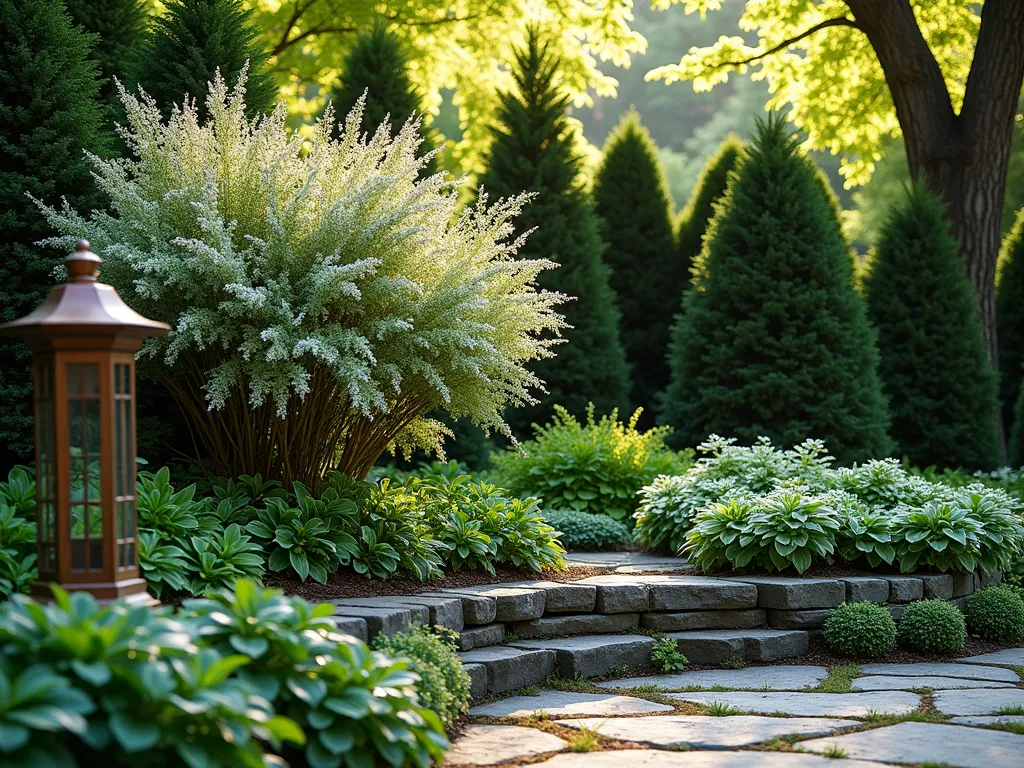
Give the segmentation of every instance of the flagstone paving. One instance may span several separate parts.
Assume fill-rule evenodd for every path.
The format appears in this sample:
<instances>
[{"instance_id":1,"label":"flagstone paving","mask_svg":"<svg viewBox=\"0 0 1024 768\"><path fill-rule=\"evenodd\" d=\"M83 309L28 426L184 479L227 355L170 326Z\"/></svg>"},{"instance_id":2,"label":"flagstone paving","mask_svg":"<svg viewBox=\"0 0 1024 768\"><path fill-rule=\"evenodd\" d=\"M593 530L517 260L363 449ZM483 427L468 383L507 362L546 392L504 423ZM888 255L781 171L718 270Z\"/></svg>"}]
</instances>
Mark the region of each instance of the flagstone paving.
<instances>
[{"instance_id":1,"label":"flagstone paving","mask_svg":"<svg viewBox=\"0 0 1024 768\"><path fill-rule=\"evenodd\" d=\"M939 676L869 676L855 679L850 686L855 690L862 691L879 691L906 690L918 688L945 689L999 688L1014 688L1016 683L987 680L973 680L969 679Z\"/></svg>"},{"instance_id":2,"label":"flagstone paving","mask_svg":"<svg viewBox=\"0 0 1024 768\"><path fill-rule=\"evenodd\" d=\"M601 688L633 687L647 685L655 685L664 690L675 690L693 688L712 688L717 686L736 689L799 690L817 685L828 676L827 668L819 666L786 665L766 667L750 667L742 669L712 669L651 676L637 677L598 683Z\"/></svg>"},{"instance_id":3,"label":"flagstone paving","mask_svg":"<svg viewBox=\"0 0 1024 768\"><path fill-rule=\"evenodd\" d=\"M1018 724L1024 725L1024 715L1000 715L998 716L976 716L954 717L950 719L951 723L962 725L985 726L999 725Z\"/></svg>"},{"instance_id":4,"label":"flagstone paving","mask_svg":"<svg viewBox=\"0 0 1024 768\"><path fill-rule=\"evenodd\" d=\"M960 663L991 665L1024 666L1024 647L1020 648L1013 648L977 656L958 659Z\"/></svg>"},{"instance_id":5,"label":"flagstone paving","mask_svg":"<svg viewBox=\"0 0 1024 768\"><path fill-rule=\"evenodd\" d=\"M866 717L872 713L900 715L911 712L920 707L920 698L917 694L906 692L884 692L839 694L823 693L702 692L667 694L672 698L706 705L716 702L728 705L740 711L749 711L763 713L782 713L799 716L856 717Z\"/></svg>"},{"instance_id":6,"label":"flagstone paving","mask_svg":"<svg viewBox=\"0 0 1024 768\"><path fill-rule=\"evenodd\" d=\"M759 751L755 752L719 751L711 752L674 752L650 750L613 750L583 754L566 753L557 755L543 762L534 764L533 768L793 768L886 768L884 764L871 761L831 759L811 754L768 752Z\"/></svg>"},{"instance_id":7,"label":"flagstone paving","mask_svg":"<svg viewBox=\"0 0 1024 768\"><path fill-rule=\"evenodd\" d=\"M823 752L829 749L840 749L850 758L909 764L934 763L953 768L1020 768L1024 763L1024 736L1001 731L987 730L956 725L905 722L896 725L850 734L817 739L801 742L800 747L813 752Z\"/></svg>"},{"instance_id":8,"label":"flagstone paving","mask_svg":"<svg viewBox=\"0 0 1024 768\"><path fill-rule=\"evenodd\" d=\"M580 716L618 716L673 711L673 707L638 698L608 694L595 694L549 690L545 690L534 696L518 696L471 708L469 715L477 717L506 717L521 718L534 716L542 712L551 717Z\"/></svg>"},{"instance_id":9,"label":"flagstone paving","mask_svg":"<svg viewBox=\"0 0 1024 768\"><path fill-rule=\"evenodd\" d=\"M944 714L955 715L984 715L999 714L1006 708L1024 708L1024 690L1016 688L1014 689L985 689L940 691L935 693L933 699L936 709Z\"/></svg>"},{"instance_id":10,"label":"flagstone paving","mask_svg":"<svg viewBox=\"0 0 1024 768\"><path fill-rule=\"evenodd\" d=\"M1024 724L1024 682L1015 667L1024 665L1024 647L954 661L913 664L863 664L848 693L824 693L811 691L829 675L826 667L811 665L752 666L741 669L712 669L611 680L596 684L608 692L546 690L483 703L469 711L470 723L461 733L446 760L445 766L531 765L540 768L879 768L932 763L957 768L1024 768L1024 736L998 727ZM875 715L902 716L924 706L949 719L938 723L908 721L878 726ZM598 735L592 752L573 752L577 734L585 729ZM532 727L474 722L473 718L518 718ZM737 714L680 714L697 711L723 712L719 703ZM923 696L911 689L934 689Z\"/></svg>"},{"instance_id":11,"label":"flagstone paving","mask_svg":"<svg viewBox=\"0 0 1024 768\"><path fill-rule=\"evenodd\" d=\"M796 734L805 736L825 734L859 725L858 721L829 718L796 718L737 715L733 716L656 716L636 718L590 718L556 721L557 724L576 729L585 728L612 739L670 749L685 747L693 749L717 749L755 745L778 737Z\"/></svg>"},{"instance_id":12,"label":"flagstone paving","mask_svg":"<svg viewBox=\"0 0 1024 768\"><path fill-rule=\"evenodd\" d=\"M455 742L452 749L446 754L446 765L453 766L465 765L472 766L493 765L546 753L559 751L567 746L566 742L556 736L532 729L518 726L486 725L470 725Z\"/></svg>"},{"instance_id":13,"label":"flagstone paving","mask_svg":"<svg viewBox=\"0 0 1024 768\"><path fill-rule=\"evenodd\" d=\"M934 663L906 663L900 664L878 663L860 664L860 670L865 675L928 676L953 677L1016 683L1020 682L1019 675L1011 669L984 666L973 664L932 662Z\"/></svg>"}]
</instances>

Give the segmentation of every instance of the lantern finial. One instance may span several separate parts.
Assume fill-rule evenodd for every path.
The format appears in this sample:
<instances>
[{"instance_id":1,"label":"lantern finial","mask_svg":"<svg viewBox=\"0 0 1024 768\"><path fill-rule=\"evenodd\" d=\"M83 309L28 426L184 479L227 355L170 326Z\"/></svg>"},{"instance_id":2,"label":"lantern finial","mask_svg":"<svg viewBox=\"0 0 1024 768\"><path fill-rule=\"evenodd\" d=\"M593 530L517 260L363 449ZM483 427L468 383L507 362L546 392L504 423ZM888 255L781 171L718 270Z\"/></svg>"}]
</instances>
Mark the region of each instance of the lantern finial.
<instances>
[{"instance_id":1,"label":"lantern finial","mask_svg":"<svg viewBox=\"0 0 1024 768\"><path fill-rule=\"evenodd\" d=\"M90 251L90 243L83 239L78 241L74 252L68 255L64 261L68 274L68 283L96 282L99 272L99 265L103 262L98 256Z\"/></svg>"}]
</instances>

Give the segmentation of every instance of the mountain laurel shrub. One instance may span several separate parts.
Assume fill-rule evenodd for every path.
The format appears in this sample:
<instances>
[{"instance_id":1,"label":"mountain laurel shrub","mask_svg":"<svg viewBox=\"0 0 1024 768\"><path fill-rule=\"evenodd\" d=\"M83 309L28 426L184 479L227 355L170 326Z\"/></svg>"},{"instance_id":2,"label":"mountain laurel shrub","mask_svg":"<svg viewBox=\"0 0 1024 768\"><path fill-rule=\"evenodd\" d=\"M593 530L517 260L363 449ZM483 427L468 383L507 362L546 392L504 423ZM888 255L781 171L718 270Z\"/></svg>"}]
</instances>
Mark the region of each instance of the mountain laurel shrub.
<instances>
[{"instance_id":1,"label":"mountain laurel shrub","mask_svg":"<svg viewBox=\"0 0 1024 768\"><path fill-rule=\"evenodd\" d=\"M544 510L541 514L547 523L562 534L560 541L565 550L590 551L619 550L633 539L629 528L624 524L605 515L569 510Z\"/></svg>"},{"instance_id":2,"label":"mountain laurel shrub","mask_svg":"<svg viewBox=\"0 0 1024 768\"><path fill-rule=\"evenodd\" d=\"M515 495L540 497L546 507L607 515L616 520L630 522L637 505L637 492L658 475L683 472L688 465L688 454L675 452L665 447L665 439L671 429L659 426L646 431L638 431L639 408L626 423L618 420L617 409L595 420L593 404L588 404L585 423L581 423L565 409L556 405L551 421L543 426L536 426L533 439L492 456L492 475L496 483L508 489Z\"/></svg>"},{"instance_id":3,"label":"mountain laurel shrub","mask_svg":"<svg viewBox=\"0 0 1024 768\"><path fill-rule=\"evenodd\" d=\"M1024 599L1018 591L1011 586L1001 585L986 588L978 591L966 605L965 616L969 632L986 640L998 642L1014 641L1024 637Z\"/></svg>"},{"instance_id":4,"label":"mountain laurel shrub","mask_svg":"<svg viewBox=\"0 0 1024 768\"><path fill-rule=\"evenodd\" d=\"M777 450L766 437L750 448L735 445L733 440L713 436L699 448L705 455L683 476L661 477L641 490L634 534L640 543L656 549L687 552L691 560L705 569L749 566L771 571L792 567L801 573L814 563L865 561L871 567L897 566L903 573L926 567L942 571L1007 570L1024 547L1024 503L1018 496L977 482L955 487L906 472L895 459L874 460L852 468L834 468L822 441L809 440L790 450Z\"/></svg>"},{"instance_id":5,"label":"mountain laurel shrub","mask_svg":"<svg viewBox=\"0 0 1024 768\"><path fill-rule=\"evenodd\" d=\"M941 599L931 599L912 602L907 608L900 620L897 631L897 642L903 647L913 651L924 653L956 653L965 647L967 633L964 615L956 606Z\"/></svg>"},{"instance_id":6,"label":"mountain laurel shrub","mask_svg":"<svg viewBox=\"0 0 1024 768\"><path fill-rule=\"evenodd\" d=\"M207 100L208 119L203 123L190 105L164 122L154 101L122 92L129 128L123 133L135 159L93 160L98 183L110 204L86 218L70 208L45 208L49 222L62 234L49 242L66 249L75 238L87 237L104 260L103 275L137 311L172 324L169 337L147 340L142 351L177 402L214 474L255 475L316 486L331 467L361 479L384 451L394 447L440 449L445 428L425 415L436 406L507 434L502 409L528 401L530 389L542 385L526 364L552 354L542 334L558 331L563 322L554 309L565 297L536 289L536 276L553 265L543 260L514 258L524 238L509 239L523 196L460 210L457 183L443 174L421 177L418 124L410 121L393 137L386 126L370 135L360 133L361 106L354 107L336 140L330 111L306 137L287 129L284 105L264 119L246 120L244 80L231 91L218 77Z\"/></svg>"},{"instance_id":7,"label":"mountain laurel shrub","mask_svg":"<svg viewBox=\"0 0 1024 768\"><path fill-rule=\"evenodd\" d=\"M886 655L895 648L897 627L887 608L868 602L854 602L840 604L823 623L823 636L826 646L835 653L853 658L875 658Z\"/></svg>"}]
</instances>

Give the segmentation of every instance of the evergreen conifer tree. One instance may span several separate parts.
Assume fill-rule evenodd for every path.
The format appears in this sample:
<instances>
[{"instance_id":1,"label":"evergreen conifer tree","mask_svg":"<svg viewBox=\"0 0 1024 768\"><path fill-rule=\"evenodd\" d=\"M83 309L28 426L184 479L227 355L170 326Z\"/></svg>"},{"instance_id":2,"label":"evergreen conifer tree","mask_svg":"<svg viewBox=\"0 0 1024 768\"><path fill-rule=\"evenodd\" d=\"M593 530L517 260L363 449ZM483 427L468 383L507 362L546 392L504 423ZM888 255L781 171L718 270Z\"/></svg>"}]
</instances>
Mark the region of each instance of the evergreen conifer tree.
<instances>
[{"instance_id":1,"label":"evergreen conifer tree","mask_svg":"<svg viewBox=\"0 0 1024 768\"><path fill-rule=\"evenodd\" d=\"M126 83L137 64L137 57L144 35L148 18L146 6L143 0L64 0L73 21L99 37L97 43L92 50L92 57L99 65L100 73L104 79L101 91L102 97L113 105L119 105L114 78Z\"/></svg>"},{"instance_id":2,"label":"evergreen conifer tree","mask_svg":"<svg viewBox=\"0 0 1024 768\"><path fill-rule=\"evenodd\" d=\"M890 407L892 422L890 431L899 453L918 466L936 465L943 468L990 469L999 462L997 377L988 360L981 328L976 316L976 301L944 216L943 203L918 185L910 190L906 200L889 214L863 283L869 318L878 331L879 373Z\"/></svg>"},{"instance_id":3,"label":"evergreen conifer tree","mask_svg":"<svg viewBox=\"0 0 1024 768\"><path fill-rule=\"evenodd\" d=\"M269 56L259 45L259 33L250 23L251 11L246 9L240 0L167 0L165 14L154 21L146 38L135 75L130 85L132 89L138 84L155 100L166 117L174 104L181 104L186 95L195 99L201 119L205 117L208 87L218 69L226 82L233 86L248 61L245 99L249 116L273 111L278 98L278 91L268 67Z\"/></svg>"},{"instance_id":4,"label":"evergreen conifer tree","mask_svg":"<svg viewBox=\"0 0 1024 768\"><path fill-rule=\"evenodd\" d=\"M1024 387L1022 387L1018 396L1015 406L1013 424L1008 442L1008 463L1010 467L1017 468L1024 467Z\"/></svg>"},{"instance_id":5,"label":"evergreen conifer tree","mask_svg":"<svg viewBox=\"0 0 1024 768\"><path fill-rule=\"evenodd\" d=\"M606 142L603 159L595 180L593 194L596 210L604 224L603 233L609 245L604 258L612 273L612 282L622 315L621 334L631 372L633 405L644 407L643 426L652 426L654 422L654 399L668 384L668 369L665 353L674 316L678 309L679 296L688 273L681 271L675 257L675 244L672 220L672 202L653 140L641 124L638 114L634 110L625 116Z\"/></svg>"},{"instance_id":6,"label":"evergreen conifer tree","mask_svg":"<svg viewBox=\"0 0 1024 768\"><path fill-rule=\"evenodd\" d=\"M888 454L888 411L877 373L878 354L863 302L854 289L850 254L813 164L802 153L781 116L759 121L757 138L743 156L709 231L696 271L695 289L685 292L684 311L674 327L670 353L671 383L662 402L661 420L676 428L680 445L694 445L714 433L751 443L762 434L787 447L811 437L825 440L830 451L843 464Z\"/></svg>"},{"instance_id":7,"label":"evergreen conifer tree","mask_svg":"<svg viewBox=\"0 0 1024 768\"><path fill-rule=\"evenodd\" d=\"M336 117L342 121L365 92L367 96L364 108L362 126L365 131L372 133L389 115L392 132L398 131L411 115L423 115L420 97L409 76L407 56L399 39L382 23L378 23L370 30L360 34L346 59L341 79L331 95ZM419 129L424 141L420 148L423 153L434 149L433 136L422 121ZM424 173L436 172L437 163L434 157Z\"/></svg>"},{"instance_id":8,"label":"evergreen conifer tree","mask_svg":"<svg viewBox=\"0 0 1024 768\"><path fill-rule=\"evenodd\" d=\"M59 256L34 244L53 233L29 195L53 205L65 197L76 207L88 209L93 202L94 189L84 148L97 153L105 150L97 65L88 57L95 38L74 25L61 0L0 0L0 323L12 320L35 308L53 283L52 271L60 262ZM0 469L15 461L30 460L32 453L31 375L28 351L23 343L6 340L0 341Z\"/></svg>"},{"instance_id":9,"label":"evergreen conifer tree","mask_svg":"<svg viewBox=\"0 0 1024 768\"><path fill-rule=\"evenodd\" d=\"M729 172L734 168L743 151L743 143L736 134L728 134L715 153L708 159L686 206L680 213L677 222L678 263L683 277L681 287L684 291L689 285L691 266L701 251L704 234L715 213L715 205L726 192Z\"/></svg>"},{"instance_id":10,"label":"evergreen conifer tree","mask_svg":"<svg viewBox=\"0 0 1024 768\"><path fill-rule=\"evenodd\" d=\"M996 301L997 334L999 349L1000 395L1007 434L1011 434L1015 423L1014 408L1024 381L1024 209L1020 209L1013 226L1004 239L998 261L996 283L997 296Z\"/></svg>"},{"instance_id":11,"label":"evergreen conifer tree","mask_svg":"<svg viewBox=\"0 0 1024 768\"><path fill-rule=\"evenodd\" d=\"M541 274L540 287L577 297L563 307L570 326L563 335L566 341L553 349L557 357L540 360L532 367L550 391L541 404L506 412L506 419L518 436L526 435L531 423L547 421L554 403L562 405L575 415L584 415L588 401L593 401L598 414L627 406L628 371L618 329L619 313L602 256L606 246L600 238L598 220L579 180L580 159L565 114L569 99L556 85L558 62L535 31L531 30L526 48L517 51L514 72L517 89L502 96L494 138L480 182L491 199L527 192L536 194L517 221L519 233L536 228L518 254L524 259L548 259L562 266Z\"/></svg>"}]
</instances>

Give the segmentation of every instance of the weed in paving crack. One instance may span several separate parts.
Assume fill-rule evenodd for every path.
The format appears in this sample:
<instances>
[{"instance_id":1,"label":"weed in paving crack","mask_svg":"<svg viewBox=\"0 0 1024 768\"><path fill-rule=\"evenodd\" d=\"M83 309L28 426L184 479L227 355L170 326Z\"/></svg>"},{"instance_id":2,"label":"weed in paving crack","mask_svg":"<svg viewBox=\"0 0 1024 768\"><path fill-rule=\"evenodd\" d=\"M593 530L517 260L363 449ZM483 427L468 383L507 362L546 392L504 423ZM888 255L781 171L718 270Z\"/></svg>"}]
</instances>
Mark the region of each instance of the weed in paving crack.
<instances>
[{"instance_id":1,"label":"weed in paving crack","mask_svg":"<svg viewBox=\"0 0 1024 768\"><path fill-rule=\"evenodd\" d=\"M598 733L596 729L592 729L584 727L580 727L576 733L569 739L569 748L574 752L581 753L585 753L593 751L599 747Z\"/></svg>"},{"instance_id":2,"label":"weed in paving crack","mask_svg":"<svg viewBox=\"0 0 1024 768\"><path fill-rule=\"evenodd\" d=\"M718 701L712 701L706 705L707 715L712 716L726 716L739 714L740 710L726 703Z\"/></svg>"},{"instance_id":3,"label":"weed in paving crack","mask_svg":"<svg viewBox=\"0 0 1024 768\"><path fill-rule=\"evenodd\" d=\"M860 667L856 665L836 665L828 668L828 676L816 686L804 689L809 692L832 693L847 693L852 691L851 684L854 679L861 675Z\"/></svg>"},{"instance_id":4,"label":"weed in paving crack","mask_svg":"<svg viewBox=\"0 0 1024 768\"><path fill-rule=\"evenodd\" d=\"M844 759L848 757L846 751L837 745L830 745L822 751L822 757L831 758Z\"/></svg>"}]
</instances>

